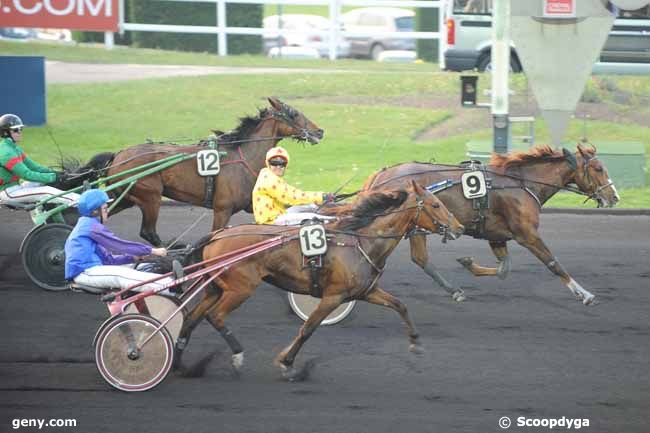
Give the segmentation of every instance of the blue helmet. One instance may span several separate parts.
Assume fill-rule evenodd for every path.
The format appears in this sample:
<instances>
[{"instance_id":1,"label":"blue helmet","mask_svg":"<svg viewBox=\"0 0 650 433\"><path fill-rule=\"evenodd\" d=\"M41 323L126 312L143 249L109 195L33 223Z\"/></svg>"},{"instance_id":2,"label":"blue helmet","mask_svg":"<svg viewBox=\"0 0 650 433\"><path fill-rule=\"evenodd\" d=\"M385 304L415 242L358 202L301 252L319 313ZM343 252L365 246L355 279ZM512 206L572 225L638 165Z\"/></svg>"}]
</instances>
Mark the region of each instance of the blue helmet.
<instances>
[{"instance_id":1,"label":"blue helmet","mask_svg":"<svg viewBox=\"0 0 650 433\"><path fill-rule=\"evenodd\" d=\"M97 209L109 201L109 197L104 191L97 189L92 189L87 191L86 191L80 196L78 204L78 210L81 216L90 216Z\"/></svg>"}]
</instances>

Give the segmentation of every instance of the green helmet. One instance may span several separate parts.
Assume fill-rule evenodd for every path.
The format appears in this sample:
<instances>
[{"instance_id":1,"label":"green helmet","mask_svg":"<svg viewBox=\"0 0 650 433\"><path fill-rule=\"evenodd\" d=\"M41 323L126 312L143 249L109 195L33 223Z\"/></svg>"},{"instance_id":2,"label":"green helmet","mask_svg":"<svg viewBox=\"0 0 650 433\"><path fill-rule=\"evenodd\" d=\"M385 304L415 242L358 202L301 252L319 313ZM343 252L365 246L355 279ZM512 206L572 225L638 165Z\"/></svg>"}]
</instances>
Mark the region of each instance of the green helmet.
<instances>
[{"instance_id":1,"label":"green helmet","mask_svg":"<svg viewBox=\"0 0 650 433\"><path fill-rule=\"evenodd\" d=\"M10 137L10 130L13 129L21 128L24 126L22 120L17 115L11 114L5 114L0 117L0 135L3 137Z\"/></svg>"}]
</instances>

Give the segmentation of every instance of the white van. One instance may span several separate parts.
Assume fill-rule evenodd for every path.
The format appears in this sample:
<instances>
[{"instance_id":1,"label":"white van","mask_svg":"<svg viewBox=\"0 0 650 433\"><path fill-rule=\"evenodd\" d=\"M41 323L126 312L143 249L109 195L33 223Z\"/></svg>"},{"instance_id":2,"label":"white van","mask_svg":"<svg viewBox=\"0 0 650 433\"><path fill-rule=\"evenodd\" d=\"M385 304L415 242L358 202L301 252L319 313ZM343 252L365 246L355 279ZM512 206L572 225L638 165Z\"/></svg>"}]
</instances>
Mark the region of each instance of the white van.
<instances>
[{"instance_id":1,"label":"white van","mask_svg":"<svg viewBox=\"0 0 650 433\"><path fill-rule=\"evenodd\" d=\"M482 72L491 69L491 44L492 0L447 0L445 7L446 27L446 49L444 55L446 70L455 71L477 70ZM650 67L650 5L636 10L619 10L612 30L601 53L600 60L594 69L606 73L625 72L625 65L632 67L643 65ZM514 45L511 54L510 69L518 73L522 68Z\"/></svg>"}]
</instances>

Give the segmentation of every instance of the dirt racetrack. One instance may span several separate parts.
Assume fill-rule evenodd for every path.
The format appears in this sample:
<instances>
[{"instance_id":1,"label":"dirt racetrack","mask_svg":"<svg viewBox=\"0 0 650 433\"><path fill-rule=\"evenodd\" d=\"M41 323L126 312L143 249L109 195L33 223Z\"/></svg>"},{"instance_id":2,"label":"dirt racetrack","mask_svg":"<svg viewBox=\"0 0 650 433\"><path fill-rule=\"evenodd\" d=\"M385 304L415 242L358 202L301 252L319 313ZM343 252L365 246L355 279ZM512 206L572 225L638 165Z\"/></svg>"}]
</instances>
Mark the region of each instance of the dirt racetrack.
<instances>
[{"instance_id":1,"label":"dirt racetrack","mask_svg":"<svg viewBox=\"0 0 650 433\"><path fill-rule=\"evenodd\" d=\"M574 278L596 294L599 304L589 308L572 299L568 290L528 252L512 244L513 272L507 280L471 278L455 261L458 256L473 255L482 263L492 263L487 243L466 238L443 245L434 235L428 248L447 277L464 287L469 299L460 305L454 303L409 261L408 244L403 242L391 259L381 285L407 303L421 334L426 353L419 356L409 353L404 328L395 312L359 303L350 317L338 325L319 329L305 346L296 363L314 365L306 382L285 383L271 360L293 337L302 322L288 310L285 293L263 284L257 294L232 315L227 323L245 347L246 362L242 376L236 377L229 367L229 354L223 341L206 323L199 326L184 358L190 365L216 351L203 376L189 379L171 374L161 386L147 393L127 394L109 389L95 368L91 346L92 336L108 312L95 296L71 293L47 293L31 284L22 269L17 250L30 225L26 214L0 209L0 319L6 336L0 340L0 431L12 431L12 420L26 418L73 418L77 428L43 428L43 431L74 432L339 432L343 433L424 432L497 432L499 419L505 415L513 421L509 431L549 431L548 427L517 427L517 419L589 419L581 432L648 432L650 333L650 215L542 215L542 236ZM162 209L160 232L167 239L181 232L195 216L187 207L170 207ZM130 210L112 218L108 225L119 235L136 239L138 212ZM189 237L195 239L208 230L208 217Z\"/></svg>"}]
</instances>

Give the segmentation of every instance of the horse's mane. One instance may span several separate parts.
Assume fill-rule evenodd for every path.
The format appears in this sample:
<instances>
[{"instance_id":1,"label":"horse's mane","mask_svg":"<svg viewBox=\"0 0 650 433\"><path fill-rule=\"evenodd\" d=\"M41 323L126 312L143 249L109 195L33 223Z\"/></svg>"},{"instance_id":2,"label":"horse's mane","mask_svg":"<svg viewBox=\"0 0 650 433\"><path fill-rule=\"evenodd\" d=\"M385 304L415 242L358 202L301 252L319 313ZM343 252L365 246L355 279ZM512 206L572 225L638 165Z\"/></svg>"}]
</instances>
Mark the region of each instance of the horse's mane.
<instances>
[{"instance_id":1,"label":"horse's mane","mask_svg":"<svg viewBox=\"0 0 650 433\"><path fill-rule=\"evenodd\" d=\"M246 116L239 119L240 121L239 125L233 130L227 133L218 136L219 144L237 146L243 144L242 140L249 138L251 134L255 131L261 121L267 116L269 110L268 108L259 109L257 116Z\"/></svg>"},{"instance_id":2,"label":"horse's mane","mask_svg":"<svg viewBox=\"0 0 650 433\"><path fill-rule=\"evenodd\" d=\"M330 208L320 213L327 214L336 215L341 219L336 224L336 228L340 230L357 230L367 226L377 217L385 213L391 209L401 206L406 200L408 196L408 192L403 189L397 190L387 190L373 191L360 194L359 198L353 203Z\"/></svg>"},{"instance_id":3,"label":"horse's mane","mask_svg":"<svg viewBox=\"0 0 650 433\"><path fill-rule=\"evenodd\" d=\"M493 153L491 158L488 164L496 168L502 168L504 171L514 166L518 166L530 163L545 161L553 161L566 159L566 155L561 151L556 151L546 144L545 146L538 146L534 147L528 151L521 151L511 152L505 155Z\"/></svg>"}]
</instances>

